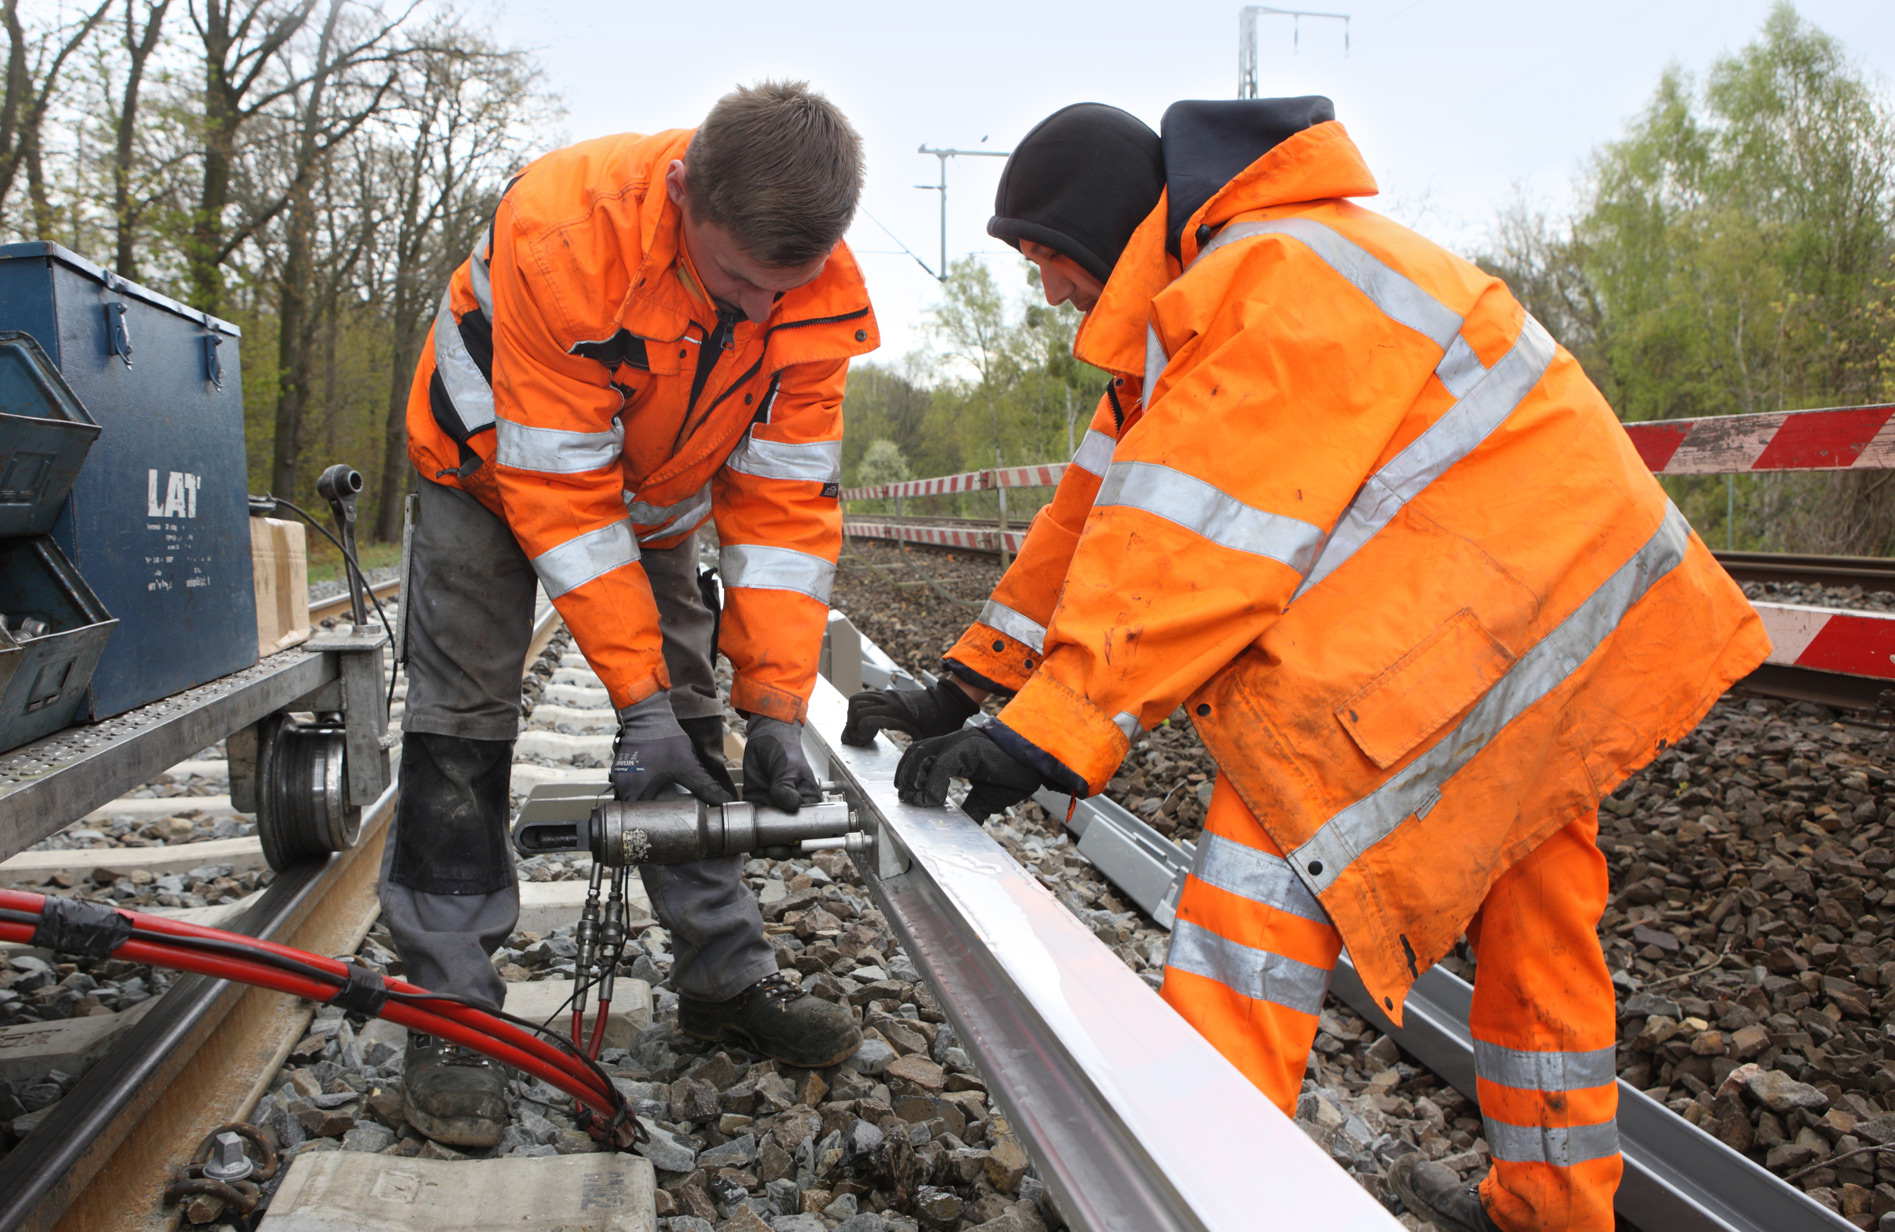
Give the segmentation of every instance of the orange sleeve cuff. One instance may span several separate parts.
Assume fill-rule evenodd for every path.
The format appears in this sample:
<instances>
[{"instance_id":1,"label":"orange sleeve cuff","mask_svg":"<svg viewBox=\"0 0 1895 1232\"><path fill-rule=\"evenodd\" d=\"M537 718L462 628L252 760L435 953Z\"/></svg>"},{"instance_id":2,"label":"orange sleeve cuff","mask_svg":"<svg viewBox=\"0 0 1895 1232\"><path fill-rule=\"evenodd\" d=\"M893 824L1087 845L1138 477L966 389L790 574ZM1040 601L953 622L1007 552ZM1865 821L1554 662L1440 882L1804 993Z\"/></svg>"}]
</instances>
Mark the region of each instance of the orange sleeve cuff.
<instances>
[{"instance_id":1,"label":"orange sleeve cuff","mask_svg":"<svg viewBox=\"0 0 1895 1232\"><path fill-rule=\"evenodd\" d=\"M622 710L669 688L667 674L661 669L658 673L645 676L629 683L601 678L606 687L614 710Z\"/></svg>"},{"instance_id":2,"label":"orange sleeve cuff","mask_svg":"<svg viewBox=\"0 0 1895 1232\"><path fill-rule=\"evenodd\" d=\"M731 704L734 709L747 714L755 714L788 722L801 722L807 717L807 699L783 689L740 676L732 682Z\"/></svg>"},{"instance_id":3,"label":"orange sleeve cuff","mask_svg":"<svg viewBox=\"0 0 1895 1232\"><path fill-rule=\"evenodd\" d=\"M1017 693L1026 683L1040 663L1040 654L1026 644L983 623L975 622L966 631L944 657L997 685L1005 692Z\"/></svg>"},{"instance_id":4,"label":"orange sleeve cuff","mask_svg":"<svg viewBox=\"0 0 1895 1232\"><path fill-rule=\"evenodd\" d=\"M997 718L1014 734L1035 746L1085 781L1091 795L1102 791L1119 767L1130 748L1130 739L1105 712L1052 676L1040 671L1028 680Z\"/></svg>"}]
</instances>

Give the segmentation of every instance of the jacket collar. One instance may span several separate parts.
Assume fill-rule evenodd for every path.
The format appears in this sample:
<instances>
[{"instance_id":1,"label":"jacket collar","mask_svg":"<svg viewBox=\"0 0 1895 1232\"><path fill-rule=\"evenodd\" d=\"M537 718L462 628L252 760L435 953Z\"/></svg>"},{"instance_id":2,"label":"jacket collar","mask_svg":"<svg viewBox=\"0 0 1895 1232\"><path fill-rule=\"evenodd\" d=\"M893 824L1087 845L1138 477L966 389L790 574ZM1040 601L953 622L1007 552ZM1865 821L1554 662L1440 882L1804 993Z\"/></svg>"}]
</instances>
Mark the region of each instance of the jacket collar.
<instances>
[{"instance_id":1,"label":"jacket collar","mask_svg":"<svg viewBox=\"0 0 1895 1232\"><path fill-rule=\"evenodd\" d=\"M1193 261L1202 245L1198 237L1201 227L1218 228L1239 216L1275 207L1337 198L1373 195L1379 190L1371 173L1340 121L1326 121L1300 131L1275 144L1208 197L1179 227L1181 261L1166 252L1167 233L1171 229L1169 191L1133 234L1092 312L1088 314L1075 337L1074 352L1079 359L1125 377L1143 377L1145 362L1145 341L1151 301Z\"/></svg>"}]
</instances>

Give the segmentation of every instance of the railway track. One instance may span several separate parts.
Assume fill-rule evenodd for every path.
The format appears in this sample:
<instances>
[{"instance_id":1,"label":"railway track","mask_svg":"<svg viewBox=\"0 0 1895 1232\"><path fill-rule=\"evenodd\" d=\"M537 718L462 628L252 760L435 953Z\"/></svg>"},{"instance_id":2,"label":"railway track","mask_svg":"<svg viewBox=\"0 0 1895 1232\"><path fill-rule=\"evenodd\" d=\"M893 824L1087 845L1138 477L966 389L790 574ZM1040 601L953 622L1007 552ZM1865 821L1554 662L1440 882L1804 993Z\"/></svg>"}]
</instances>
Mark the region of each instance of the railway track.
<instances>
[{"instance_id":1,"label":"railway track","mask_svg":"<svg viewBox=\"0 0 1895 1232\"><path fill-rule=\"evenodd\" d=\"M348 614L351 608L350 594L345 590L340 594L311 602L308 607L312 625L320 625L323 621ZM399 578L371 584L368 589L371 594L385 600L398 594L400 589Z\"/></svg>"},{"instance_id":2,"label":"railway track","mask_svg":"<svg viewBox=\"0 0 1895 1232\"><path fill-rule=\"evenodd\" d=\"M1758 695L1810 702L1848 711L1887 710L1895 683L1895 627L1872 617L1844 616L1842 635L1851 642L1839 659L1869 667L1865 673L1832 664L1814 668L1797 662L1767 663L1740 682L1739 688ZM1716 552L1717 558L1738 582L1816 588L1859 588L1864 594L1895 590L1895 559L1762 553ZM992 520L942 516L900 517L889 515L863 515L844 524L852 537L900 542L928 550L999 556L1002 534ZM1777 641L1786 640L1779 624L1789 621L1788 640L1810 641L1797 626L1797 604L1758 602ZM1017 552L1024 528L1010 527L1006 534L1008 549Z\"/></svg>"},{"instance_id":3,"label":"railway track","mask_svg":"<svg viewBox=\"0 0 1895 1232\"><path fill-rule=\"evenodd\" d=\"M1305 1134L1266 1106L1163 1007L1083 923L970 822L900 805L890 789L894 752L844 749L837 740L844 696L855 684L887 681L891 663L834 622L828 671L812 704L809 753L874 821L879 845L861 880L893 935L880 958L890 968L905 954L933 990L858 1001L892 1038L934 1008L969 1067L988 1097L988 1159L1017 1138L1036 1164L1039 1184L1074 1228L1258 1227L1257 1194L1270 1193L1283 1226L1385 1226L1350 1179L1311 1153ZM309 1009L280 996L187 977L60 1104L57 1112L0 1163L0 1228L139 1229L154 1226L154 1197L166 1175L213 1125L281 1095L285 1057L309 1024ZM1620 1214L1642 1230L1848 1227L1700 1133L1674 1161L1661 1153L1685 1122L1632 1092L1626 1119L1643 1135ZM237 928L327 953L350 953L370 927L380 846L396 787L369 811L356 849L284 873L248 907ZM610 709L589 670L574 656L561 666L523 737L515 787L586 783L609 739ZM1451 976L1421 1001L1402 1047L1471 1092ZM1092 810L1092 839L1078 838L1079 851L1109 866L1111 837L1137 834L1124 811ZM1162 920L1164 909L1130 887L1140 870L1120 862L1128 896ZM774 862L762 885L810 879L809 862L802 871ZM672 1180L680 1213L705 1190ZM556 626L549 611L537 627L535 655ZM1189 861L1146 842L1145 857ZM1035 1184L1026 1177L1008 1197L1032 1198ZM883 1012L897 996L913 1019ZM679 1073L710 1073L708 1057Z\"/></svg>"},{"instance_id":4,"label":"railway track","mask_svg":"<svg viewBox=\"0 0 1895 1232\"><path fill-rule=\"evenodd\" d=\"M248 1115L311 1019L311 1007L273 993L199 976L184 976L114 1041L110 1052L82 1075L52 1110L0 1163L0 1229L131 1232L165 1223L155 1197L213 1128ZM221 927L319 953L350 953L359 945L379 911L375 888L385 833L398 790L396 782L363 812L358 842L347 851L295 862L262 890L212 921ZM546 604L536 623L529 665L559 628L558 615ZM347 593L310 605L312 625L348 612ZM193 859L243 858L244 840L210 844L218 850ZM139 867L138 851L121 848L108 857L115 866ZM105 854L89 849L68 854L66 862L83 867ZM395 599L400 586L392 580L370 588L385 602ZM0 877L21 875L21 861L0 864ZM27 862L32 874L43 874L49 862ZM253 861L261 864L261 847L252 839ZM189 808L202 797L184 797L178 807Z\"/></svg>"},{"instance_id":5,"label":"railway track","mask_svg":"<svg viewBox=\"0 0 1895 1232\"><path fill-rule=\"evenodd\" d=\"M1871 557L1810 555L1782 553L1716 551L1712 553L1737 582L1790 583L1836 587L1861 586L1866 593L1881 590L1895 591L1895 559ZM997 532L996 519L941 515L903 515L875 514L851 516L849 520L917 528L942 527L964 532ZM977 542L963 550L992 554L993 548ZM1024 519L1018 519L1008 525L1010 530L1024 530ZM925 541L910 541L929 546Z\"/></svg>"}]
</instances>

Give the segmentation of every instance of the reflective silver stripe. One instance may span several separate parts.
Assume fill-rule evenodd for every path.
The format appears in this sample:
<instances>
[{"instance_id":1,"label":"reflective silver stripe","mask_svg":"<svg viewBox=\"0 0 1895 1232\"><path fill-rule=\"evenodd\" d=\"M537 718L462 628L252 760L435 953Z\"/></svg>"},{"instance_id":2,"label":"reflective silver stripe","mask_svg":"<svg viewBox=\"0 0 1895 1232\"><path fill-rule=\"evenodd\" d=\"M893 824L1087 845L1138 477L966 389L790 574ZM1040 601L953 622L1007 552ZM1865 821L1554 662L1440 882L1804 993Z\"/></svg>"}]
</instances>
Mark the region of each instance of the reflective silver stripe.
<instances>
[{"instance_id":1,"label":"reflective silver stripe","mask_svg":"<svg viewBox=\"0 0 1895 1232\"><path fill-rule=\"evenodd\" d=\"M1168 356L1155 329L1148 324L1144 378L1142 388L1141 400L1146 411L1151 408L1156 386L1168 362Z\"/></svg>"},{"instance_id":2,"label":"reflective silver stripe","mask_svg":"<svg viewBox=\"0 0 1895 1232\"><path fill-rule=\"evenodd\" d=\"M1436 375L1455 398L1462 398L1488 371L1465 339L1457 334L1447 348L1443 358L1435 369Z\"/></svg>"},{"instance_id":3,"label":"reflective silver stripe","mask_svg":"<svg viewBox=\"0 0 1895 1232\"><path fill-rule=\"evenodd\" d=\"M1295 595L1292 602L1350 558L1432 482L1473 451L1508 418L1542 378L1553 357L1556 344L1535 319L1528 315L1512 348L1470 391L1381 470L1369 478L1351 501Z\"/></svg>"},{"instance_id":4,"label":"reflective silver stripe","mask_svg":"<svg viewBox=\"0 0 1895 1232\"><path fill-rule=\"evenodd\" d=\"M514 469L557 474L578 473L602 468L616 463L621 455L623 428L617 420L604 432L582 432L531 426L500 417L496 422L496 462Z\"/></svg>"},{"instance_id":5,"label":"reflective silver stripe","mask_svg":"<svg viewBox=\"0 0 1895 1232\"><path fill-rule=\"evenodd\" d=\"M1314 562L1323 542L1323 531L1308 522L1256 508L1189 474L1154 462L1113 461L1102 483L1093 507L1123 506L1142 510L1182 526L1221 546L1278 560L1304 575Z\"/></svg>"},{"instance_id":6,"label":"reflective silver stripe","mask_svg":"<svg viewBox=\"0 0 1895 1232\"><path fill-rule=\"evenodd\" d=\"M1461 329L1463 318L1424 289L1330 227L1307 217L1231 224L1200 252L1198 261L1230 243L1265 234L1282 234L1298 240L1359 290L1387 316L1429 338L1445 351Z\"/></svg>"},{"instance_id":7,"label":"reflective silver stripe","mask_svg":"<svg viewBox=\"0 0 1895 1232\"><path fill-rule=\"evenodd\" d=\"M1484 1080L1511 1088L1552 1092L1568 1092L1609 1085L1616 1081L1615 1050L1611 1047L1586 1051L1527 1051L1508 1048L1476 1039L1474 1045L1476 1072Z\"/></svg>"},{"instance_id":8,"label":"reflective silver stripe","mask_svg":"<svg viewBox=\"0 0 1895 1232\"><path fill-rule=\"evenodd\" d=\"M648 544L695 526L710 510L712 502L709 483L685 500L671 506L661 507L634 501L632 492L623 493L629 515L634 523L656 527L639 535L639 542Z\"/></svg>"},{"instance_id":9,"label":"reflective silver stripe","mask_svg":"<svg viewBox=\"0 0 1895 1232\"><path fill-rule=\"evenodd\" d=\"M469 257L470 278L475 299L491 324L495 318L488 263L483 251L491 245L491 223L488 228L477 241Z\"/></svg>"},{"instance_id":10,"label":"reflective silver stripe","mask_svg":"<svg viewBox=\"0 0 1895 1232\"><path fill-rule=\"evenodd\" d=\"M1175 924L1166 961L1169 967L1214 980L1247 997L1268 1002L1311 1015L1319 1014L1330 979L1330 971L1269 951L1242 945L1185 920Z\"/></svg>"},{"instance_id":11,"label":"reflective silver stripe","mask_svg":"<svg viewBox=\"0 0 1895 1232\"><path fill-rule=\"evenodd\" d=\"M468 433L494 424L495 416L492 389L467 350L451 310L450 292L444 292L437 311L433 331L436 370L446 392Z\"/></svg>"},{"instance_id":12,"label":"reflective silver stripe","mask_svg":"<svg viewBox=\"0 0 1895 1232\"><path fill-rule=\"evenodd\" d=\"M641 555L633 537L631 523L627 520L582 534L533 558L531 562L549 598L556 598L610 571L638 561Z\"/></svg>"},{"instance_id":13,"label":"reflective silver stripe","mask_svg":"<svg viewBox=\"0 0 1895 1232\"><path fill-rule=\"evenodd\" d=\"M1113 438L1096 430L1088 430L1072 459L1072 464L1099 477L1104 477L1111 461L1116 442Z\"/></svg>"},{"instance_id":14,"label":"reflective silver stripe","mask_svg":"<svg viewBox=\"0 0 1895 1232\"><path fill-rule=\"evenodd\" d=\"M1046 628L1015 610L991 599L984 604L978 618L980 622L1028 646L1036 652L1043 653Z\"/></svg>"},{"instance_id":15,"label":"reflective silver stripe","mask_svg":"<svg viewBox=\"0 0 1895 1232\"><path fill-rule=\"evenodd\" d=\"M732 470L765 478L835 484L841 480L841 441L792 443L758 439L748 430L725 464Z\"/></svg>"},{"instance_id":16,"label":"reflective silver stripe","mask_svg":"<svg viewBox=\"0 0 1895 1232\"><path fill-rule=\"evenodd\" d=\"M1114 724L1119 728L1129 741L1136 741L1142 731L1142 724L1135 714L1128 712L1121 712L1113 717Z\"/></svg>"},{"instance_id":17,"label":"reflective silver stripe","mask_svg":"<svg viewBox=\"0 0 1895 1232\"><path fill-rule=\"evenodd\" d=\"M1494 1159L1514 1163L1538 1162L1564 1167L1617 1154L1620 1149L1616 1119L1594 1124L1568 1127L1549 1127L1517 1126L1485 1118L1485 1135Z\"/></svg>"},{"instance_id":18,"label":"reflective silver stripe","mask_svg":"<svg viewBox=\"0 0 1895 1232\"><path fill-rule=\"evenodd\" d=\"M721 549L720 558L724 587L729 588L783 589L805 594L823 603L828 604L835 570L833 563L815 555L787 548L753 545L726 545Z\"/></svg>"},{"instance_id":19,"label":"reflective silver stripe","mask_svg":"<svg viewBox=\"0 0 1895 1232\"><path fill-rule=\"evenodd\" d=\"M1607 639L1650 587L1683 560L1691 530L1683 515L1668 501L1659 528L1638 551L1562 622L1516 661L1457 725L1380 788L1334 815L1288 858L1309 887L1319 895L1343 873L1354 859L1394 831L1410 815L1433 806L1448 779L1475 758L1504 728L1573 673Z\"/></svg>"},{"instance_id":20,"label":"reflective silver stripe","mask_svg":"<svg viewBox=\"0 0 1895 1232\"><path fill-rule=\"evenodd\" d=\"M1263 905L1321 923L1330 923L1326 912L1281 857L1206 832L1199 838L1192 876L1205 883Z\"/></svg>"}]
</instances>

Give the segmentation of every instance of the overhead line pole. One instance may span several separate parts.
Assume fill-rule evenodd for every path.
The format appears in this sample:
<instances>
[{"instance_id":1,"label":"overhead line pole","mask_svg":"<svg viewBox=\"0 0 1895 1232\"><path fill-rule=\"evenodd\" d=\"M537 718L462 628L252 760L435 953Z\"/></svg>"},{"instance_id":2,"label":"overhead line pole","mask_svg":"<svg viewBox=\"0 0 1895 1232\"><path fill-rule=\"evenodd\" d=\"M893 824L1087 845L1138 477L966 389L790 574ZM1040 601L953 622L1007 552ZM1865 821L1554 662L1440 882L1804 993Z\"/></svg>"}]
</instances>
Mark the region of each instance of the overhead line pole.
<instances>
[{"instance_id":1,"label":"overhead line pole","mask_svg":"<svg viewBox=\"0 0 1895 1232\"><path fill-rule=\"evenodd\" d=\"M935 275L938 280L945 282L947 278L946 209L947 192L946 165L948 159L955 156L1010 157L1010 151L966 150L947 148L932 148L922 144L917 151L926 154L934 154L939 160L939 183L931 185L921 184L913 186L919 189L938 191L940 195L940 266Z\"/></svg>"},{"instance_id":2,"label":"overhead line pole","mask_svg":"<svg viewBox=\"0 0 1895 1232\"><path fill-rule=\"evenodd\" d=\"M1293 20L1293 48L1300 48L1300 21L1303 17L1340 20L1344 23L1344 45L1346 54L1349 48L1349 31L1350 15L1338 13L1283 9L1269 6L1248 5L1240 8L1239 67L1238 98L1258 98L1258 61L1256 23L1258 16L1290 16Z\"/></svg>"}]
</instances>

